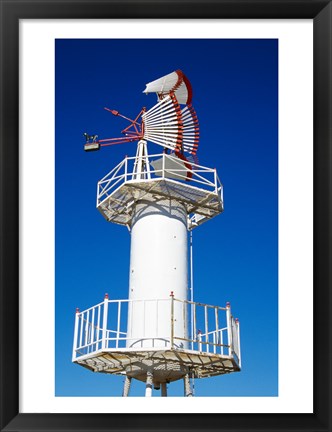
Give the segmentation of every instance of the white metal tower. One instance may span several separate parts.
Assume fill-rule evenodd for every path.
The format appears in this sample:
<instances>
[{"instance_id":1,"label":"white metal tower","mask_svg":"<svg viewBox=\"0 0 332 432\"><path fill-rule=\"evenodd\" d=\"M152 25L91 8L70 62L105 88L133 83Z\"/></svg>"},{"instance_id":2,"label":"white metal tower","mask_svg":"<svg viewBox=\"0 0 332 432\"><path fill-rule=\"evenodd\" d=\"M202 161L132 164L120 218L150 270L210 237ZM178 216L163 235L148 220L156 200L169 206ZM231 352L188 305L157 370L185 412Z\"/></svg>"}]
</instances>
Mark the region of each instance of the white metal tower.
<instances>
[{"instance_id":1,"label":"white metal tower","mask_svg":"<svg viewBox=\"0 0 332 432\"><path fill-rule=\"evenodd\" d=\"M189 81L181 71L176 71L147 85L145 93L156 92L158 99L157 104L147 111L144 107L134 121L113 110L108 110L127 119L131 123L123 132L125 137L98 140L96 135L90 136L86 134L85 150L96 150L103 146L125 142L138 141L136 157L127 157L102 179L98 182L97 208L107 221L127 226L131 234L129 296L126 300L110 299L107 294L102 302L84 311L76 311L72 361L96 372L125 375L124 396L128 396L132 378L146 382L146 396L152 396L152 386L161 390L161 396L167 396L167 384L183 378L185 396L192 396L190 378L202 378L239 371L241 367L239 321L232 317L229 302L223 307L193 302L192 295L188 299L188 232L223 211L222 187L216 170L199 165L196 156L199 134L197 116L191 104L192 90ZM160 154L148 155L147 140L162 146L165 150ZM192 294L193 285L191 271L190 289Z\"/></svg>"}]
</instances>

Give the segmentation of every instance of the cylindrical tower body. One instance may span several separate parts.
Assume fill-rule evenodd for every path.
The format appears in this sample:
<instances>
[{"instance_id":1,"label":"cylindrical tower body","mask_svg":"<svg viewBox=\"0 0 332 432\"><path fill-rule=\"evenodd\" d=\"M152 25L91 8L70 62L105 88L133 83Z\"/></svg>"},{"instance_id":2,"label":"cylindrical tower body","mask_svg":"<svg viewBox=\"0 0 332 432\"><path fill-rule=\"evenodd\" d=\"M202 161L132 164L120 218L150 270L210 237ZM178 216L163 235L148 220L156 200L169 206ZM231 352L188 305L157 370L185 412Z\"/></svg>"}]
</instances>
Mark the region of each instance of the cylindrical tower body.
<instances>
[{"instance_id":1,"label":"cylindrical tower body","mask_svg":"<svg viewBox=\"0 0 332 432\"><path fill-rule=\"evenodd\" d=\"M151 202L142 200L137 202L131 224L131 239L129 296L127 346L132 348L155 347L169 348L171 344L171 322L173 318L173 336L181 338L187 338L187 311L185 305L181 302L174 301L172 318L172 304L171 291L176 299L187 300L187 213L185 207L180 202L166 198ZM187 342L175 339L174 346L186 348Z\"/></svg>"}]
</instances>

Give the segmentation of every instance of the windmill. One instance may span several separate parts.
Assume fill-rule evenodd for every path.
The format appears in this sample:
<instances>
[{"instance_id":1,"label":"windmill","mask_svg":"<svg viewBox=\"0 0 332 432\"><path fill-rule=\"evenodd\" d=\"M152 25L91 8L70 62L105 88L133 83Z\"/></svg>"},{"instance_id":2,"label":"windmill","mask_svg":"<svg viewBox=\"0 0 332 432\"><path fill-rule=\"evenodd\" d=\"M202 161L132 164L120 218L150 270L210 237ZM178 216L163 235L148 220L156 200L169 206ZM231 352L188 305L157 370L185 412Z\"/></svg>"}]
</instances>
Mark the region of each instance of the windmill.
<instances>
[{"instance_id":1,"label":"windmill","mask_svg":"<svg viewBox=\"0 0 332 432\"><path fill-rule=\"evenodd\" d=\"M76 311L72 361L94 371L125 376L123 396L128 396L132 378L146 383L146 396L152 396L152 386L161 390L161 396L167 396L167 384L183 378L185 396L193 396L190 379L201 378L240 371L241 365L239 321L232 316L229 302L223 307L194 302L193 293L192 260L190 260L190 286L188 287L188 255L192 256L192 230L223 211L222 187L216 170L199 165L196 155L199 141L199 126L197 116L192 104L192 86L182 71L178 70L147 84L144 93L157 95L157 103L147 110L144 106L133 120L112 109L104 108L114 115L124 118L130 124L122 131L123 137L98 140L98 136L85 134L86 142L84 147L86 151L99 150L103 147L137 141L137 149L135 157L127 157L98 182L97 199L97 208L107 221L126 226L130 232L131 238L128 300L110 299L107 293L102 302L84 311ZM162 147L162 153L148 155L147 141ZM190 254L188 254L188 231L190 235Z\"/></svg>"}]
</instances>

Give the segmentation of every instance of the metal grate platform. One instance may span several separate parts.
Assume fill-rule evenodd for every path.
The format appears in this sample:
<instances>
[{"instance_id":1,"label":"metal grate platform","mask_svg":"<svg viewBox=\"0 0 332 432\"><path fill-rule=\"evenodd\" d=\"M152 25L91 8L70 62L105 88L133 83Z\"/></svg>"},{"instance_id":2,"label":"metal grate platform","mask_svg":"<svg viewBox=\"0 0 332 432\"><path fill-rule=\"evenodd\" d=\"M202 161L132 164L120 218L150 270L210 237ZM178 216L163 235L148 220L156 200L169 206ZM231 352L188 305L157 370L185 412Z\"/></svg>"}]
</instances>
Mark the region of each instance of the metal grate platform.
<instances>
[{"instance_id":1,"label":"metal grate platform","mask_svg":"<svg viewBox=\"0 0 332 432\"><path fill-rule=\"evenodd\" d=\"M234 356L220 355L189 350L144 350L140 351L128 349L122 350L110 350L97 352L80 357L76 363L89 369L94 372L98 372L114 374L126 374L140 380L145 381L146 374L146 370L152 367L154 372L154 377L161 382L165 381L169 382L181 379L186 373L192 375L196 378L201 378L208 377L240 371L240 367ZM157 376L159 371L160 377Z\"/></svg>"}]
</instances>

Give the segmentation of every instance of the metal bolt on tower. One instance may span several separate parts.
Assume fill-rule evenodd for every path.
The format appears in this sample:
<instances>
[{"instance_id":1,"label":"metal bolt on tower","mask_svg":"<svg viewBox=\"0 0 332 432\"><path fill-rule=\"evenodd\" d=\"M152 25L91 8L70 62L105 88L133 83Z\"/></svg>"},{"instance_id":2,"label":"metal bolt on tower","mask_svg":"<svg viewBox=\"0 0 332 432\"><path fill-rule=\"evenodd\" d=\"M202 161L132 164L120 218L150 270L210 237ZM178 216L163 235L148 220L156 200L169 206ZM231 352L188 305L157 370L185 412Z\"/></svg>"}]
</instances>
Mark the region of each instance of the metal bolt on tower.
<instances>
[{"instance_id":1,"label":"metal bolt on tower","mask_svg":"<svg viewBox=\"0 0 332 432\"><path fill-rule=\"evenodd\" d=\"M131 123L123 131L124 137L97 140L98 136L85 134L86 140L85 151L97 150L103 146L138 141L136 156L127 157L98 182L97 208L106 220L129 228L131 235L129 282L129 297L124 300L110 299L107 294L102 302L84 311L76 311L72 361L94 371L125 376L123 396L128 396L133 378L146 383L146 396L152 396L152 388L161 389L161 396L167 396L167 384L180 379L184 380L184 396L194 396L190 384L190 377L200 378L240 371L241 366L239 321L232 316L229 302L223 307L194 302L192 296L188 300L188 232L222 212L223 208L222 186L218 177L216 170L199 165L196 157L199 135L197 116L191 104L192 92L190 82L180 70L147 84L145 93L157 93L158 103L148 110L143 108L134 120L124 117L117 111L108 109L112 114L123 117ZM147 140L164 147L161 154L148 155Z\"/></svg>"}]
</instances>

